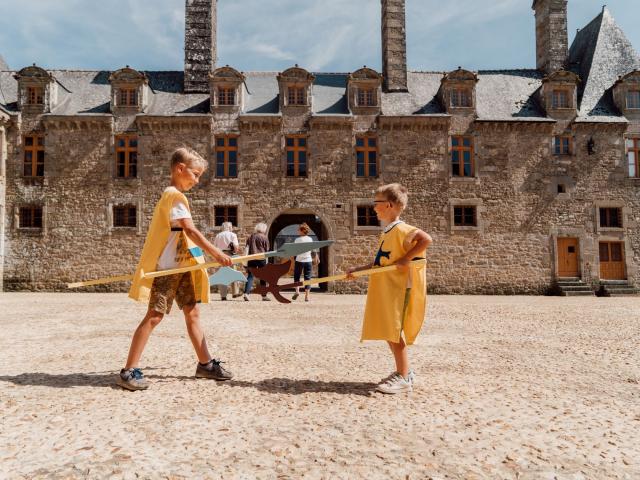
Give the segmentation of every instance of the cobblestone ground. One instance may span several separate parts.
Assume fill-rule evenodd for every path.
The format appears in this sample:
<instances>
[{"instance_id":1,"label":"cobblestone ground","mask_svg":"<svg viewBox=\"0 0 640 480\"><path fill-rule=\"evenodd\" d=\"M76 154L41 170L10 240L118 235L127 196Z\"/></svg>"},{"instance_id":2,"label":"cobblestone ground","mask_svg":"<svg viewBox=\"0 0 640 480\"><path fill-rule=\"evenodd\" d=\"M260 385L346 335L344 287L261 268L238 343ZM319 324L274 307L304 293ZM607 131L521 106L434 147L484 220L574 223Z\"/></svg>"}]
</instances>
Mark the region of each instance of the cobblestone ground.
<instances>
[{"instance_id":1,"label":"cobblestone ground","mask_svg":"<svg viewBox=\"0 0 640 480\"><path fill-rule=\"evenodd\" d=\"M376 382L394 369L387 346L380 342L358 342L364 296L313 295L310 303L279 304L274 302L215 301L202 307L202 318L213 350L237 376L225 384L193 379L195 360L180 313L176 310L157 327L144 354L142 368L153 385L145 392L126 392L114 386L115 374L124 363L132 333L146 308L119 294L58 294L0 293L0 478L242 478L419 479L430 478L573 479L640 478L640 298L494 297L432 296L420 343L409 352L418 379L414 393L386 397L373 391Z\"/></svg>"}]
</instances>

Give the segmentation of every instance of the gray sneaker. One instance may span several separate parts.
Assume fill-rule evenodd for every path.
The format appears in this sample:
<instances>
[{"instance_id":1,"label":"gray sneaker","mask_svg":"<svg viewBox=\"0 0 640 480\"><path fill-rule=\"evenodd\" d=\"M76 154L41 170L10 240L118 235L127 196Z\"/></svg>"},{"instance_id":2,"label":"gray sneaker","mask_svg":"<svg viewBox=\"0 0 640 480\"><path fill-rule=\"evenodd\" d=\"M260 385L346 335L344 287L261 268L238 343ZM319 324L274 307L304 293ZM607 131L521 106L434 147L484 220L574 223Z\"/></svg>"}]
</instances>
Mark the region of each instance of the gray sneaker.
<instances>
[{"instance_id":1,"label":"gray sneaker","mask_svg":"<svg viewBox=\"0 0 640 480\"><path fill-rule=\"evenodd\" d=\"M116 381L116 384L125 389L133 391L138 390L146 390L149 386L148 382L139 368L131 368L129 369L122 369Z\"/></svg>"},{"instance_id":2,"label":"gray sneaker","mask_svg":"<svg viewBox=\"0 0 640 480\"><path fill-rule=\"evenodd\" d=\"M409 370L406 381L407 380L412 386L415 384L416 380L416 375L414 371L413 370ZM387 377L383 378L379 381L380 384L385 383L393 377L399 374L396 370L389 375Z\"/></svg>"},{"instance_id":3,"label":"gray sneaker","mask_svg":"<svg viewBox=\"0 0 640 480\"><path fill-rule=\"evenodd\" d=\"M218 381L222 381L229 380L233 378L233 374L221 365L222 361L214 359L205 364L198 363L195 375L196 378L206 378L213 379Z\"/></svg>"},{"instance_id":4,"label":"gray sneaker","mask_svg":"<svg viewBox=\"0 0 640 480\"><path fill-rule=\"evenodd\" d=\"M378 385L375 389L379 392L387 394L395 394L412 391L412 386L411 382L406 379L397 373L385 382Z\"/></svg>"}]
</instances>

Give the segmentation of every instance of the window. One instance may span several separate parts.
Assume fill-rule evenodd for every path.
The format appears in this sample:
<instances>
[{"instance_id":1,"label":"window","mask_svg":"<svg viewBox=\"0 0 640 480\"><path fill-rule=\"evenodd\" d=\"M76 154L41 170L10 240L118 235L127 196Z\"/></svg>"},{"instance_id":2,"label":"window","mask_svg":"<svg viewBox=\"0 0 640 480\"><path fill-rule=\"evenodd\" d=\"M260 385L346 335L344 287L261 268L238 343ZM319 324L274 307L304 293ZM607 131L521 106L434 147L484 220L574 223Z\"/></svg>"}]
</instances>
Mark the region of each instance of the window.
<instances>
[{"instance_id":1,"label":"window","mask_svg":"<svg viewBox=\"0 0 640 480\"><path fill-rule=\"evenodd\" d=\"M214 206L214 223L216 227L221 227L224 222L230 222L234 227L238 227L238 210L237 206Z\"/></svg>"},{"instance_id":2,"label":"window","mask_svg":"<svg viewBox=\"0 0 640 480\"><path fill-rule=\"evenodd\" d=\"M622 208L599 208L600 218L600 227L605 228L622 228Z\"/></svg>"},{"instance_id":3,"label":"window","mask_svg":"<svg viewBox=\"0 0 640 480\"><path fill-rule=\"evenodd\" d=\"M137 89L133 88L120 88L119 93L119 99L118 106L138 106L137 93Z\"/></svg>"},{"instance_id":4,"label":"window","mask_svg":"<svg viewBox=\"0 0 640 480\"><path fill-rule=\"evenodd\" d=\"M626 103L627 109L640 109L640 91L628 91L626 97Z\"/></svg>"},{"instance_id":5,"label":"window","mask_svg":"<svg viewBox=\"0 0 640 480\"><path fill-rule=\"evenodd\" d=\"M474 176L473 142L471 137L452 137L451 159L452 163L452 175L460 177L470 177Z\"/></svg>"},{"instance_id":6,"label":"window","mask_svg":"<svg viewBox=\"0 0 640 480\"><path fill-rule=\"evenodd\" d=\"M300 135L298 136L286 136L285 139L286 161L286 175L290 177L307 177L307 140L305 136Z\"/></svg>"},{"instance_id":7,"label":"window","mask_svg":"<svg viewBox=\"0 0 640 480\"><path fill-rule=\"evenodd\" d=\"M137 227L137 211L136 206L132 205L120 205L116 206L113 206L113 227Z\"/></svg>"},{"instance_id":8,"label":"window","mask_svg":"<svg viewBox=\"0 0 640 480\"><path fill-rule=\"evenodd\" d=\"M571 136L554 136L554 155L571 155Z\"/></svg>"},{"instance_id":9,"label":"window","mask_svg":"<svg viewBox=\"0 0 640 480\"><path fill-rule=\"evenodd\" d=\"M237 178L238 143L238 135L227 135L227 136L216 137L216 177L221 178Z\"/></svg>"},{"instance_id":10,"label":"window","mask_svg":"<svg viewBox=\"0 0 640 480\"><path fill-rule=\"evenodd\" d=\"M40 135L24 136L24 154L23 175L26 177L44 177L44 159L45 155L44 146L44 137Z\"/></svg>"},{"instance_id":11,"label":"window","mask_svg":"<svg viewBox=\"0 0 640 480\"><path fill-rule=\"evenodd\" d=\"M569 95L568 91L564 90L553 90L552 95L552 108L557 109L566 108L570 108L569 103Z\"/></svg>"},{"instance_id":12,"label":"window","mask_svg":"<svg viewBox=\"0 0 640 480\"><path fill-rule=\"evenodd\" d=\"M293 87L288 87L288 105L304 105L306 104L305 100L305 96L304 87L291 86Z\"/></svg>"},{"instance_id":13,"label":"window","mask_svg":"<svg viewBox=\"0 0 640 480\"><path fill-rule=\"evenodd\" d=\"M19 228L24 229L22 228L42 229L42 214L43 210L41 206L25 206L19 208Z\"/></svg>"},{"instance_id":14,"label":"window","mask_svg":"<svg viewBox=\"0 0 640 480\"><path fill-rule=\"evenodd\" d=\"M633 178L640 178L640 138L627 138L625 143L626 143L627 156L628 162L628 168L629 176Z\"/></svg>"},{"instance_id":15,"label":"window","mask_svg":"<svg viewBox=\"0 0 640 480\"><path fill-rule=\"evenodd\" d=\"M566 185L564 184L557 184L557 193L559 194L566 193Z\"/></svg>"},{"instance_id":16,"label":"window","mask_svg":"<svg viewBox=\"0 0 640 480\"><path fill-rule=\"evenodd\" d=\"M455 88L451 90L451 106L461 108L472 107L471 95L471 91L468 89L459 88Z\"/></svg>"},{"instance_id":17,"label":"window","mask_svg":"<svg viewBox=\"0 0 640 480\"><path fill-rule=\"evenodd\" d=\"M371 106L377 106L377 99L376 90L373 88L357 88L357 105L366 107Z\"/></svg>"},{"instance_id":18,"label":"window","mask_svg":"<svg viewBox=\"0 0 640 480\"><path fill-rule=\"evenodd\" d=\"M223 106L233 106L236 104L235 97L235 88L231 87L219 87L218 90L218 105Z\"/></svg>"},{"instance_id":19,"label":"window","mask_svg":"<svg viewBox=\"0 0 640 480\"><path fill-rule=\"evenodd\" d=\"M357 226L375 227L379 227L379 222L373 206L357 206Z\"/></svg>"},{"instance_id":20,"label":"window","mask_svg":"<svg viewBox=\"0 0 640 480\"><path fill-rule=\"evenodd\" d=\"M454 226L471 227L476 227L477 225L476 206L454 206Z\"/></svg>"},{"instance_id":21,"label":"window","mask_svg":"<svg viewBox=\"0 0 640 480\"><path fill-rule=\"evenodd\" d=\"M44 89L41 87L27 87L27 105L44 105Z\"/></svg>"},{"instance_id":22,"label":"window","mask_svg":"<svg viewBox=\"0 0 640 480\"><path fill-rule=\"evenodd\" d=\"M137 178L137 164L138 140L136 136L121 135L115 137L116 165L116 177L121 178Z\"/></svg>"},{"instance_id":23,"label":"window","mask_svg":"<svg viewBox=\"0 0 640 480\"><path fill-rule=\"evenodd\" d=\"M378 155L377 138L374 136L356 136L356 177L378 177Z\"/></svg>"}]
</instances>

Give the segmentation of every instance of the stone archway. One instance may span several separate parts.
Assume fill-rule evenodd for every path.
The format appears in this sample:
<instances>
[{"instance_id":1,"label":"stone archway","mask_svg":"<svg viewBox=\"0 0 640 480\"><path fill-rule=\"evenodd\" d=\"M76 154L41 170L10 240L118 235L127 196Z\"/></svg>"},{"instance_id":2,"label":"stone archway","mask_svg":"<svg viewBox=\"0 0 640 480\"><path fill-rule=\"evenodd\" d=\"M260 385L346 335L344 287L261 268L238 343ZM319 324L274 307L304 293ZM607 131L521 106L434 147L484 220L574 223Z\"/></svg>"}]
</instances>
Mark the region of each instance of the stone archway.
<instances>
[{"instance_id":1,"label":"stone archway","mask_svg":"<svg viewBox=\"0 0 640 480\"><path fill-rule=\"evenodd\" d=\"M275 239L279 232L288 226L306 223L316 235L319 240L328 240L328 231L326 226L320 217L308 211L292 210L294 211L286 211L277 216L271 223L268 234L270 244L275 248ZM328 276L329 268L329 261L328 248L324 248L320 250L320 263L318 266L318 277ZM327 291L328 287L327 283L318 284L316 288L311 287L320 291Z\"/></svg>"}]
</instances>

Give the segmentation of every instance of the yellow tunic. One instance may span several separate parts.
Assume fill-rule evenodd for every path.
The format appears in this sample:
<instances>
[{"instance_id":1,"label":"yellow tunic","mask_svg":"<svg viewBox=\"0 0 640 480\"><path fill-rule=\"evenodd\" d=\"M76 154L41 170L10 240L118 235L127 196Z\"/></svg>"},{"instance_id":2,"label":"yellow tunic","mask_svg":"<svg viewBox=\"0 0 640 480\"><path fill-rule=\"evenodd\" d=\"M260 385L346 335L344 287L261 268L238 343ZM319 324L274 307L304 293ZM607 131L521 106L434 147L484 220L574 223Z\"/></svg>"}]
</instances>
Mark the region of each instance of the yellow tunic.
<instances>
[{"instance_id":1,"label":"yellow tunic","mask_svg":"<svg viewBox=\"0 0 640 480\"><path fill-rule=\"evenodd\" d=\"M422 326L426 308L426 265L422 264L410 267L409 272L394 271L375 274L370 275L361 340L384 340L398 343L403 333L407 345L413 344ZM408 251L413 246L407 244L407 238L418 229L402 222L392 227L389 231L381 235L375 262L375 266L386 266L394 263ZM411 289L407 308L404 312L405 295L408 285L409 275ZM417 257L425 257L426 251L418 253Z\"/></svg>"},{"instance_id":2,"label":"yellow tunic","mask_svg":"<svg viewBox=\"0 0 640 480\"><path fill-rule=\"evenodd\" d=\"M139 262L137 266L129 293L129 297L137 301L148 301L153 280L144 278L145 273L155 271L158 260L166 245L171 232L170 215L171 209L176 202L181 202L189 209L189 204L185 195L174 189L168 189L162 195L155 208ZM209 303L209 287L207 271L204 269L191 272L192 282L195 288L195 295L198 302ZM191 264L205 263L201 250L183 233L182 243L186 243L187 248L191 253Z\"/></svg>"}]
</instances>

